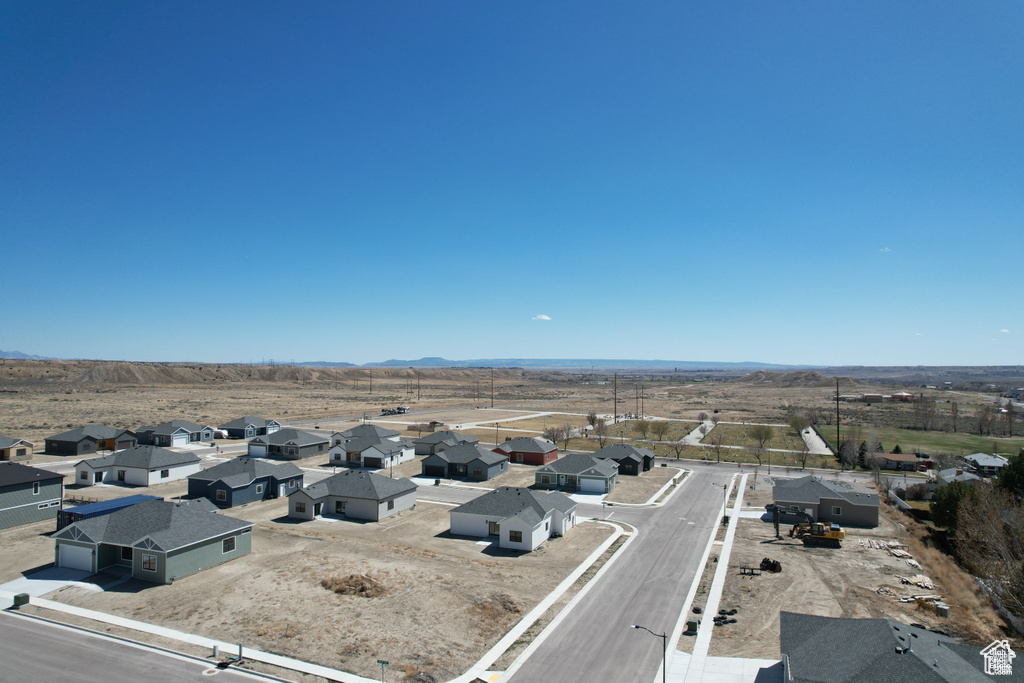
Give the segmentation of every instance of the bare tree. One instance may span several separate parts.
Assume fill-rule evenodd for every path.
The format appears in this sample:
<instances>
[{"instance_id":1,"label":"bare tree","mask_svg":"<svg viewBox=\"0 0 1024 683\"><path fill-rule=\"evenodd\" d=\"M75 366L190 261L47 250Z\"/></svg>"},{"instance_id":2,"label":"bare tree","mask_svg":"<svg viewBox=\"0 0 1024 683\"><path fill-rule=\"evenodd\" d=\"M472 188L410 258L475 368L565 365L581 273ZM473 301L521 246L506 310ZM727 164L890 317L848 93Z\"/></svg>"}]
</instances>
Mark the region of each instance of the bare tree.
<instances>
[{"instance_id":1,"label":"bare tree","mask_svg":"<svg viewBox=\"0 0 1024 683\"><path fill-rule=\"evenodd\" d=\"M788 423L790 427L795 433L797 436L801 436L804 430L810 426L810 421L804 416L797 415L792 417L791 417Z\"/></svg>"},{"instance_id":2,"label":"bare tree","mask_svg":"<svg viewBox=\"0 0 1024 683\"><path fill-rule=\"evenodd\" d=\"M671 428L671 422L664 420L651 421L651 426L650 428L656 440L663 441L666 435Z\"/></svg>"},{"instance_id":3,"label":"bare tree","mask_svg":"<svg viewBox=\"0 0 1024 683\"><path fill-rule=\"evenodd\" d=\"M989 435L992 431L992 425L994 417L993 407L989 405L985 405L980 407L976 413L977 431L977 435Z\"/></svg>"},{"instance_id":4,"label":"bare tree","mask_svg":"<svg viewBox=\"0 0 1024 683\"><path fill-rule=\"evenodd\" d=\"M854 440L848 437L842 441L839 450L839 458L841 466L844 471L848 466L851 470L855 468L859 458L858 447Z\"/></svg>"},{"instance_id":5,"label":"bare tree","mask_svg":"<svg viewBox=\"0 0 1024 683\"><path fill-rule=\"evenodd\" d=\"M557 443L563 439L564 426L552 426L547 428L542 432L544 438L554 443Z\"/></svg>"},{"instance_id":6,"label":"bare tree","mask_svg":"<svg viewBox=\"0 0 1024 683\"><path fill-rule=\"evenodd\" d=\"M716 455L717 460L720 464L722 451L725 445L726 433L724 429L712 429L710 439L710 444L713 451Z\"/></svg>"},{"instance_id":7,"label":"bare tree","mask_svg":"<svg viewBox=\"0 0 1024 683\"><path fill-rule=\"evenodd\" d=\"M956 433L958 429L958 424L959 409L957 401L953 401L950 406L950 410L952 427L952 431Z\"/></svg>"},{"instance_id":8,"label":"bare tree","mask_svg":"<svg viewBox=\"0 0 1024 683\"><path fill-rule=\"evenodd\" d=\"M644 419L638 419L633 422L632 428L640 437L642 439L646 440L651 427L651 422Z\"/></svg>"},{"instance_id":9,"label":"bare tree","mask_svg":"<svg viewBox=\"0 0 1024 683\"><path fill-rule=\"evenodd\" d=\"M711 427L706 423L702 423L698 429L702 437L707 435L706 434L710 431Z\"/></svg>"},{"instance_id":10,"label":"bare tree","mask_svg":"<svg viewBox=\"0 0 1024 683\"><path fill-rule=\"evenodd\" d=\"M773 430L769 425L758 424L750 427L747 432L748 436L757 442L757 449L763 451L766 445L772 438L773 434Z\"/></svg>"},{"instance_id":11,"label":"bare tree","mask_svg":"<svg viewBox=\"0 0 1024 683\"><path fill-rule=\"evenodd\" d=\"M961 561L971 573L984 579L1010 612L1019 615L1024 614L1024 545L1021 541L1020 529L1024 527L1024 506L1008 492L993 486L975 486L973 496L966 496L959 502L954 546Z\"/></svg>"},{"instance_id":12,"label":"bare tree","mask_svg":"<svg viewBox=\"0 0 1024 683\"><path fill-rule=\"evenodd\" d=\"M592 432L598 442L599 447L603 448L608 437L609 428L606 422L603 418L598 418L595 423Z\"/></svg>"},{"instance_id":13,"label":"bare tree","mask_svg":"<svg viewBox=\"0 0 1024 683\"><path fill-rule=\"evenodd\" d=\"M1005 436L1013 436L1013 429L1015 416L1014 413L1014 408L1012 400L1008 400L1006 406L1006 412L1004 415L1004 422L1006 426Z\"/></svg>"},{"instance_id":14,"label":"bare tree","mask_svg":"<svg viewBox=\"0 0 1024 683\"><path fill-rule=\"evenodd\" d=\"M932 430L936 412L936 407L935 400L922 394L914 401L914 412L915 420L919 429L927 431Z\"/></svg>"},{"instance_id":15,"label":"bare tree","mask_svg":"<svg viewBox=\"0 0 1024 683\"><path fill-rule=\"evenodd\" d=\"M563 451L568 448L568 444L574 433L575 429L571 424L567 423L561 426L560 431L561 431L560 436L563 446Z\"/></svg>"},{"instance_id":16,"label":"bare tree","mask_svg":"<svg viewBox=\"0 0 1024 683\"><path fill-rule=\"evenodd\" d=\"M796 459L802 470L805 469L808 458L809 458L810 452L809 448L806 442L801 438L798 444L798 449L796 452Z\"/></svg>"},{"instance_id":17,"label":"bare tree","mask_svg":"<svg viewBox=\"0 0 1024 683\"><path fill-rule=\"evenodd\" d=\"M599 419L595 411L592 410L587 413L587 423L592 427L596 426L597 420Z\"/></svg>"},{"instance_id":18,"label":"bare tree","mask_svg":"<svg viewBox=\"0 0 1024 683\"><path fill-rule=\"evenodd\" d=\"M708 415L706 412L702 411L700 412L699 412L697 417L700 422L704 422L708 419Z\"/></svg>"},{"instance_id":19,"label":"bare tree","mask_svg":"<svg viewBox=\"0 0 1024 683\"><path fill-rule=\"evenodd\" d=\"M674 453L678 461L680 459L682 454L688 446L684 441L680 440L669 443L671 449Z\"/></svg>"},{"instance_id":20,"label":"bare tree","mask_svg":"<svg viewBox=\"0 0 1024 683\"><path fill-rule=\"evenodd\" d=\"M719 415L715 414L714 414L710 417L710 421L714 424L712 425L717 425L720 421L721 419Z\"/></svg>"}]
</instances>

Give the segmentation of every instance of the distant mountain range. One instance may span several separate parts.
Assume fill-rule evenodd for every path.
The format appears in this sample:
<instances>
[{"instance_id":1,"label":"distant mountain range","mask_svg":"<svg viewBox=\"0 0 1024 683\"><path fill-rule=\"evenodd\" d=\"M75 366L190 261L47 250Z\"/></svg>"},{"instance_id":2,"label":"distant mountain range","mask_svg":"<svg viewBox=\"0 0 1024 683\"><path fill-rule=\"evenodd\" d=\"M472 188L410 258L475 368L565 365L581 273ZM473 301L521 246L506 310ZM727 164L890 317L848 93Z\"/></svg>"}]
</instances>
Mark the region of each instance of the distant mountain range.
<instances>
[{"instance_id":1,"label":"distant mountain range","mask_svg":"<svg viewBox=\"0 0 1024 683\"><path fill-rule=\"evenodd\" d=\"M0 350L0 358L9 359L45 360L57 360L52 358L26 354L19 351L8 351Z\"/></svg>"},{"instance_id":2,"label":"distant mountain range","mask_svg":"<svg viewBox=\"0 0 1024 683\"><path fill-rule=\"evenodd\" d=\"M365 364L361 367L514 367L528 369L568 369L579 370L591 368L600 369L618 368L631 369L646 368L726 369L739 368L786 368L799 367L757 362L715 362L663 360L607 359L532 359L522 358L451 360L438 357L426 357L418 360L392 360Z\"/></svg>"}]
</instances>

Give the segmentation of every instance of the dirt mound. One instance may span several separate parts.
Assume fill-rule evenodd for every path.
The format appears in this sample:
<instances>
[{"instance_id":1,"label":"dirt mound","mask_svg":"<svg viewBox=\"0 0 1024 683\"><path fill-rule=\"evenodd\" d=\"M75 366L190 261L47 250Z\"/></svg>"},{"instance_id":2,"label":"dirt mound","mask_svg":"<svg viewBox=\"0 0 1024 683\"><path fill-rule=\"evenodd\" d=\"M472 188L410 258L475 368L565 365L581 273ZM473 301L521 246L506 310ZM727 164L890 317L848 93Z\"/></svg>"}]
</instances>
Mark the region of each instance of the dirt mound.
<instances>
[{"instance_id":1,"label":"dirt mound","mask_svg":"<svg viewBox=\"0 0 1024 683\"><path fill-rule=\"evenodd\" d=\"M731 381L731 382L752 385L769 385L775 387L790 388L795 387L800 388L835 387L836 378L826 376L816 371L802 371L784 372L756 371ZM843 377L839 379L840 387L860 385L859 381Z\"/></svg>"},{"instance_id":2,"label":"dirt mound","mask_svg":"<svg viewBox=\"0 0 1024 683\"><path fill-rule=\"evenodd\" d=\"M502 620L510 616L521 614L521 609L510 595L503 593L495 593L486 599L479 601L471 608L471 612L489 619L497 620Z\"/></svg>"},{"instance_id":3,"label":"dirt mound","mask_svg":"<svg viewBox=\"0 0 1024 683\"><path fill-rule=\"evenodd\" d=\"M351 574L343 577L333 576L321 580L321 586L340 595L352 595L369 598L378 597L386 593L386 588L380 581L368 575L362 574Z\"/></svg>"}]
</instances>

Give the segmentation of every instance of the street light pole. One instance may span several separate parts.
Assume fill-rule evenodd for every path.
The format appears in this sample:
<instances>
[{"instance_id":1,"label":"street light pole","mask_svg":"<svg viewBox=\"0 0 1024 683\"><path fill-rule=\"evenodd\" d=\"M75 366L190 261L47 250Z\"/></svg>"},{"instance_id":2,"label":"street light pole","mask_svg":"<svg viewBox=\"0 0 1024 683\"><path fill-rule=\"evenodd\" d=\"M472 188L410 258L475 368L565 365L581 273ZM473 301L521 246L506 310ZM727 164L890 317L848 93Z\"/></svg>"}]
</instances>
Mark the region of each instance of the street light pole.
<instances>
[{"instance_id":1,"label":"street light pole","mask_svg":"<svg viewBox=\"0 0 1024 683\"><path fill-rule=\"evenodd\" d=\"M667 669L666 661L667 643L667 634L658 634L645 627L640 625L632 624L630 627L634 629L641 629L646 631L652 635L661 638L663 642L663 654L662 679L663 683L666 683Z\"/></svg>"}]
</instances>

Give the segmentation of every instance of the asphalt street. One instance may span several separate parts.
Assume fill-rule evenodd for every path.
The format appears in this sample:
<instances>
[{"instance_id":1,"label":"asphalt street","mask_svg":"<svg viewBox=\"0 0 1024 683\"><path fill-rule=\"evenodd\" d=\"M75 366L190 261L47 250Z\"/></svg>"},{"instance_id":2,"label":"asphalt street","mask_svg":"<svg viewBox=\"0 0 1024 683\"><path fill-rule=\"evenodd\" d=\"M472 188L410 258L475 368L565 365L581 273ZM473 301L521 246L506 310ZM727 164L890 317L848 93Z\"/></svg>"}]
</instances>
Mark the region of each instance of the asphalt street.
<instances>
[{"instance_id":1,"label":"asphalt street","mask_svg":"<svg viewBox=\"0 0 1024 683\"><path fill-rule=\"evenodd\" d=\"M113 681L143 680L149 683L177 683L183 681L216 681L220 683L248 682L269 679L231 670L216 670L213 665L95 635L5 613L0 613L0 682L21 683L28 681L55 681L72 680L76 683L109 683Z\"/></svg>"}]
</instances>

